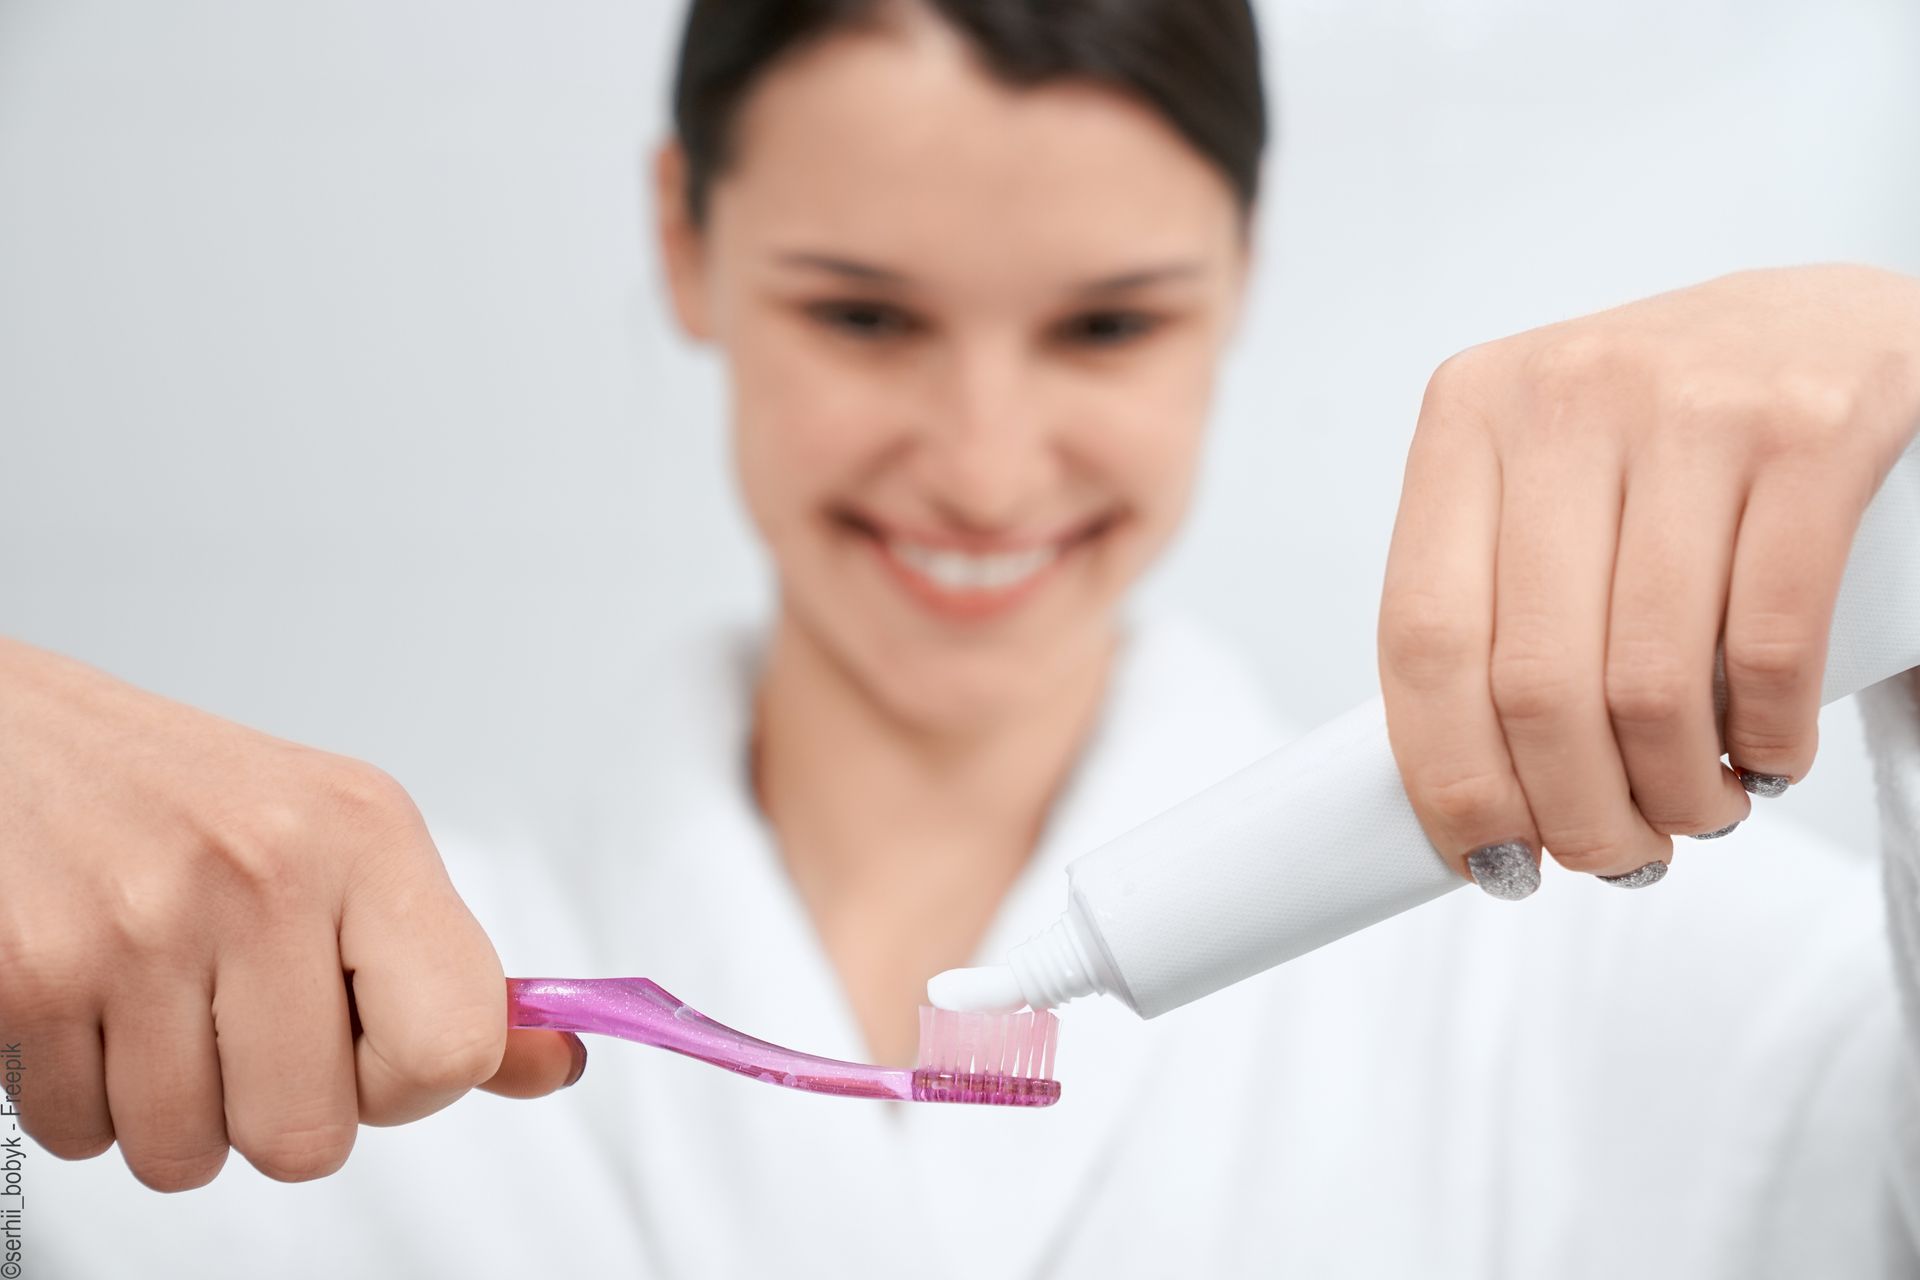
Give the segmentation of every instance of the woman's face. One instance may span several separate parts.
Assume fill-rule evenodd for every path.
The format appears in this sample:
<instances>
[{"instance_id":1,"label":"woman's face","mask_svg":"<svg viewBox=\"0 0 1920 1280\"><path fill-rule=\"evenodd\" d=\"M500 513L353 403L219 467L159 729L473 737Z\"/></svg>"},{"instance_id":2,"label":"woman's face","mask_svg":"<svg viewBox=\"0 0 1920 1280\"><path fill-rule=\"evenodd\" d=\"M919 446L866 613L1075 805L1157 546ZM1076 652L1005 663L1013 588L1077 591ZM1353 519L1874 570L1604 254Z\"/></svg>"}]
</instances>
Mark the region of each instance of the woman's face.
<instances>
[{"instance_id":1,"label":"woman's face","mask_svg":"<svg viewBox=\"0 0 1920 1280\"><path fill-rule=\"evenodd\" d=\"M662 238L679 317L690 334L722 348L730 377L736 465L748 508L776 563L786 622L800 628L892 714L928 730L974 727L1030 704L1106 651L1118 601L1175 530L1187 500L1219 353L1236 319L1247 263L1235 197L1225 178L1154 111L1114 91L1074 81L1011 89L979 70L963 40L932 16L908 8L883 30L837 33L777 63L753 89L736 122L734 162L712 186L705 230L684 221L678 148L662 148L658 170Z\"/></svg>"}]
</instances>

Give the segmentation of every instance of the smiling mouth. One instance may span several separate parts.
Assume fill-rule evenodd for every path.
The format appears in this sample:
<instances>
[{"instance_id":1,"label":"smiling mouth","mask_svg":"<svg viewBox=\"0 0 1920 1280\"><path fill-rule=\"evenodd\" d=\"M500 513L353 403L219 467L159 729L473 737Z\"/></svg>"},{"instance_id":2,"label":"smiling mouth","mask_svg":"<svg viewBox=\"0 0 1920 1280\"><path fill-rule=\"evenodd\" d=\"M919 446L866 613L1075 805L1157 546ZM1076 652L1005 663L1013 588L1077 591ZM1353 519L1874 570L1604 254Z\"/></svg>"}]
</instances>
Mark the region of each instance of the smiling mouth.
<instances>
[{"instance_id":1,"label":"smiling mouth","mask_svg":"<svg viewBox=\"0 0 1920 1280\"><path fill-rule=\"evenodd\" d=\"M885 549L903 564L947 591L956 593L1001 591L1010 590L1034 577L1059 558L1063 548L1060 544L1048 544L1018 551L979 554L925 545L902 538L885 538Z\"/></svg>"},{"instance_id":2,"label":"smiling mouth","mask_svg":"<svg viewBox=\"0 0 1920 1280\"><path fill-rule=\"evenodd\" d=\"M936 541L885 528L856 512L836 512L836 521L868 542L891 574L917 601L944 616L975 620L1007 613L1037 590L1064 559L1105 532L1116 522L1111 515L1080 523L1065 534L1042 540L998 540L998 546L984 540L944 539Z\"/></svg>"}]
</instances>

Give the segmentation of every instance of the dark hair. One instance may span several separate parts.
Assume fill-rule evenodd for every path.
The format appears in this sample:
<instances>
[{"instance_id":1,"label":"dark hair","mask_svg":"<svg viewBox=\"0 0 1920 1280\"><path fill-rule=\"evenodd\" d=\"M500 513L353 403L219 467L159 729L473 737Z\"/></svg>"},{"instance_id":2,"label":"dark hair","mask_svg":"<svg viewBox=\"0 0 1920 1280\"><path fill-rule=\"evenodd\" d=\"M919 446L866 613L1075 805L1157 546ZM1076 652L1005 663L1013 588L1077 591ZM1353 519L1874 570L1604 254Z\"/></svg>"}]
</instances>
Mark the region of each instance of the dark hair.
<instances>
[{"instance_id":1,"label":"dark hair","mask_svg":"<svg viewBox=\"0 0 1920 1280\"><path fill-rule=\"evenodd\" d=\"M1130 92L1156 109L1228 178L1245 215L1255 200L1268 127L1254 19L1247 0L918 0L968 39L993 75L1020 87L1058 78L1087 78ZM892 0L692 0L683 32L674 90L674 124L688 160L687 209L695 225L705 224L710 184L731 162L732 123L755 81L779 56L830 33L868 22Z\"/></svg>"}]
</instances>

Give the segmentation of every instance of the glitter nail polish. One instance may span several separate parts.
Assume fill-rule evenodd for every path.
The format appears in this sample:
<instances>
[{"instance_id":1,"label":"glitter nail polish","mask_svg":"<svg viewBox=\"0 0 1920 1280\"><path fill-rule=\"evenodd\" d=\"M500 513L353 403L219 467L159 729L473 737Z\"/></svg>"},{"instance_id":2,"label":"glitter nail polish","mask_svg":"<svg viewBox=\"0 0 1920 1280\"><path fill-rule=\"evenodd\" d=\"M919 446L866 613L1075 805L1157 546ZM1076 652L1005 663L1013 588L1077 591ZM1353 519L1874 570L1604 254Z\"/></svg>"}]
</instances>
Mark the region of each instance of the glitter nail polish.
<instances>
[{"instance_id":1,"label":"glitter nail polish","mask_svg":"<svg viewBox=\"0 0 1920 1280\"><path fill-rule=\"evenodd\" d=\"M1735 768L1744 788L1751 794L1762 797L1775 797L1785 792L1790 784L1790 779L1785 776L1764 774Z\"/></svg>"},{"instance_id":2,"label":"glitter nail polish","mask_svg":"<svg viewBox=\"0 0 1920 1280\"><path fill-rule=\"evenodd\" d=\"M1467 866L1477 885L1491 896L1507 900L1517 900L1527 897L1540 886L1540 871L1530 846L1525 840L1515 839L1483 846L1471 852L1467 858Z\"/></svg>"},{"instance_id":3,"label":"glitter nail polish","mask_svg":"<svg viewBox=\"0 0 1920 1280\"><path fill-rule=\"evenodd\" d=\"M1668 862L1660 860L1648 863L1630 872L1612 876L1602 875L1596 877L1607 883L1624 888L1636 888L1648 886L1659 882L1665 875L1668 869Z\"/></svg>"},{"instance_id":4,"label":"glitter nail polish","mask_svg":"<svg viewBox=\"0 0 1920 1280\"><path fill-rule=\"evenodd\" d=\"M1735 821L1719 829L1710 832L1690 834L1689 838L1700 840L1714 839L1727 835L1740 825L1742 820Z\"/></svg>"}]
</instances>

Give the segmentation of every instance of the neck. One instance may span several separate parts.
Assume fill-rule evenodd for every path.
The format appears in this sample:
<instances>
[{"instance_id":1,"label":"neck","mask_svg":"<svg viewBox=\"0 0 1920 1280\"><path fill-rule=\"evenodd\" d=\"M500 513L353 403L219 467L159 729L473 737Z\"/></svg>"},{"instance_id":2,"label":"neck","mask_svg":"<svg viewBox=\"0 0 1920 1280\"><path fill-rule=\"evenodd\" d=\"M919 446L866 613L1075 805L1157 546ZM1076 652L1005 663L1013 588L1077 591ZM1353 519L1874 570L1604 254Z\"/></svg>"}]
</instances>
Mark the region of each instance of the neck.
<instances>
[{"instance_id":1,"label":"neck","mask_svg":"<svg viewBox=\"0 0 1920 1280\"><path fill-rule=\"evenodd\" d=\"M885 705L799 622L783 612L763 672L755 709L754 786L783 857L880 1060L911 1059L911 1019L927 976L969 961L995 910L1033 851L1053 801L1074 762L1102 699L1113 646L1111 634L1066 677L1006 715L957 727L915 723Z\"/></svg>"},{"instance_id":2,"label":"neck","mask_svg":"<svg viewBox=\"0 0 1920 1280\"><path fill-rule=\"evenodd\" d=\"M754 772L759 801L782 840L787 861L798 877L846 885L852 882L934 875L955 862L989 879L1024 862L1097 711L1111 655L1111 639L1065 680L1051 684L1042 697L996 719L952 727L917 723L893 713L789 615L781 617L757 694ZM981 844L994 845L1005 867L979 866Z\"/></svg>"}]
</instances>

